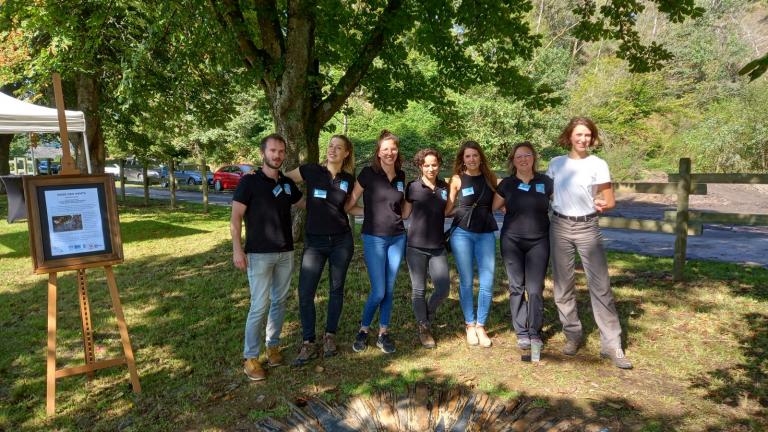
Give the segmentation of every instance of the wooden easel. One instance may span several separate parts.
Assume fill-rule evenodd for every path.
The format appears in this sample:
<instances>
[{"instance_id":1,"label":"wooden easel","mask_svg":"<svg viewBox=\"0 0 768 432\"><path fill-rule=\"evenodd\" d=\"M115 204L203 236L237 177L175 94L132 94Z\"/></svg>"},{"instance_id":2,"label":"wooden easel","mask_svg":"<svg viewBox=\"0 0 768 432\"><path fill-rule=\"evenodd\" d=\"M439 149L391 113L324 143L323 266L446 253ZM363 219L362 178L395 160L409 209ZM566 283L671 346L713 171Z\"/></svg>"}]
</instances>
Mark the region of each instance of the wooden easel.
<instances>
[{"instance_id":1,"label":"wooden easel","mask_svg":"<svg viewBox=\"0 0 768 432\"><path fill-rule=\"evenodd\" d=\"M91 315L86 282L86 268L95 266L91 265L74 266L66 269L76 270L84 349L85 365L60 369L56 368L57 299L57 271L49 272L48 289L47 362L47 371L46 414L52 416L55 412L56 379L87 373L89 380L93 378L95 370L126 364L130 373L131 383L134 393L140 393L141 389L133 353L114 275L111 264L104 266L113 309L117 320L124 356L97 361L95 357ZM53 81L63 153L61 175L80 174L70 153L63 95L60 75L54 72Z\"/></svg>"},{"instance_id":2,"label":"wooden easel","mask_svg":"<svg viewBox=\"0 0 768 432\"><path fill-rule=\"evenodd\" d=\"M85 365L60 369L56 368L57 298L57 272L49 272L48 287L47 378L46 413L52 416L55 412L55 402L56 380L62 378L74 375L87 374L89 379L93 379L95 370L126 364L130 373L132 388L135 393L140 393L141 389L134 357L113 271L111 266L104 266L113 309L117 320L124 356L97 361L95 357L91 314L87 290L85 268L77 269L78 296L80 307L85 361Z\"/></svg>"}]
</instances>

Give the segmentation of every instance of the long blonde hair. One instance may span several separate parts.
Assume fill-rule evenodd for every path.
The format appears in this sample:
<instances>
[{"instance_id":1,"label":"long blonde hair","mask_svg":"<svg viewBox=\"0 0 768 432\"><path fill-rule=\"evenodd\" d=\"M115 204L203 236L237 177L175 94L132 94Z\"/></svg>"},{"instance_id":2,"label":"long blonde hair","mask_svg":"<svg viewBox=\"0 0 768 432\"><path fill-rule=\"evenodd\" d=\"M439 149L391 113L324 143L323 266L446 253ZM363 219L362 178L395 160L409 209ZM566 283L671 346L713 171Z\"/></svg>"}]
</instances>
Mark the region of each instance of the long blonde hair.
<instances>
[{"instance_id":1,"label":"long blonde hair","mask_svg":"<svg viewBox=\"0 0 768 432\"><path fill-rule=\"evenodd\" d=\"M351 141L346 135L341 134L337 134L330 137L329 144L335 139L339 139L343 142L348 153L342 164L342 171L346 172L354 176L355 172L355 164L354 149L353 145ZM327 160L323 164L327 164Z\"/></svg>"}]
</instances>

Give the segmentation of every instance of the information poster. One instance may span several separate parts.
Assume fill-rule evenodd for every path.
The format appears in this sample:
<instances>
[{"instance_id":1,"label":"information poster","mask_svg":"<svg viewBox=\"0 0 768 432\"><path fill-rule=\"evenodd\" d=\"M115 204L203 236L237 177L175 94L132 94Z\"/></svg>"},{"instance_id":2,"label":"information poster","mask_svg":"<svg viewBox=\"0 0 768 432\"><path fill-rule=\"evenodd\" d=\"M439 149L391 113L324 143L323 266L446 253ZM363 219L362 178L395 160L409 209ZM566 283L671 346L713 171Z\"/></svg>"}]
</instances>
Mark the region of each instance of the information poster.
<instances>
[{"instance_id":1,"label":"information poster","mask_svg":"<svg viewBox=\"0 0 768 432\"><path fill-rule=\"evenodd\" d=\"M97 187L92 187L72 189L46 190L45 194L48 234L50 241L50 253L52 257L84 253L103 252L107 250L107 244L104 234L101 205Z\"/></svg>"}]
</instances>

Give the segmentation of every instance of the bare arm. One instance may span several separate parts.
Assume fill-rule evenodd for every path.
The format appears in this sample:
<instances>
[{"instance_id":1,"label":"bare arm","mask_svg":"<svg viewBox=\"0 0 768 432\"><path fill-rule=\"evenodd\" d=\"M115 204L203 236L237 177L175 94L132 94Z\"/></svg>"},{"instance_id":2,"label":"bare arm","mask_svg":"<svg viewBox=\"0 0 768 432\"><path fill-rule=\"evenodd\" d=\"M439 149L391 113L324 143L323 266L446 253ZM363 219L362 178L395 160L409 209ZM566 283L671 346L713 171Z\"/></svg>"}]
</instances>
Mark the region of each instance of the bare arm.
<instances>
[{"instance_id":1,"label":"bare arm","mask_svg":"<svg viewBox=\"0 0 768 432\"><path fill-rule=\"evenodd\" d=\"M284 174L296 183L297 185L303 182L303 178L301 175L299 167L298 167Z\"/></svg>"},{"instance_id":2,"label":"bare arm","mask_svg":"<svg viewBox=\"0 0 768 432\"><path fill-rule=\"evenodd\" d=\"M402 214L401 218L404 220L409 218L412 212L413 207L412 203L404 199L402 205Z\"/></svg>"},{"instance_id":3,"label":"bare arm","mask_svg":"<svg viewBox=\"0 0 768 432\"><path fill-rule=\"evenodd\" d=\"M451 216L453 212L454 207L456 198L460 187L461 181L458 175L453 175L450 182L449 189L448 199L445 210L445 216Z\"/></svg>"},{"instance_id":4,"label":"bare arm","mask_svg":"<svg viewBox=\"0 0 768 432\"><path fill-rule=\"evenodd\" d=\"M614 208L616 204L615 199L615 195L611 183L604 183L598 185L597 189L597 193L603 197L601 198L595 198L594 201L596 210L601 213L607 210Z\"/></svg>"},{"instance_id":5,"label":"bare arm","mask_svg":"<svg viewBox=\"0 0 768 432\"><path fill-rule=\"evenodd\" d=\"M246 257L241 243L242 229L242 222L247 206L237 201L232 201L232 209L230 223L230 231L232 239L233 251L233 263L235 267L241 270L246 270L247 264Z\"/></svg>"},{"instance_id":6,"label":"bare arm","mask_svg":"<svg viewBox=\"0 0 768 432\"><path fill-rule=\"evenodd\" d=\"M349 214L355 216L363 216L363 207L356 205L361 196L364 190L357 180L355 183L352 193L349 195L348 200L345 206L345 211Z\"/></svg>"},{"instance_id":7,"label":"bare arm","mask_svg":"<svg viewBox=\"0 0 768 432\"><path fill-rule=\"evenodd\" d=\"M497 193L494 193L493 201L492 206L492 210L497 210L501 208L504 208L505 203L505 199Z\"/></svg>"},{"instance_id":8,"label":"bare arm","mask_svg":"<svg viewBox=\"0 0 768 432\"><path fill-rule=\"evenodd\" d=\"M293 206L298 207L296 208L306 209L306 198L304 197L302 197L299 201L293 204Z\"/></svg>"}]
</instances>

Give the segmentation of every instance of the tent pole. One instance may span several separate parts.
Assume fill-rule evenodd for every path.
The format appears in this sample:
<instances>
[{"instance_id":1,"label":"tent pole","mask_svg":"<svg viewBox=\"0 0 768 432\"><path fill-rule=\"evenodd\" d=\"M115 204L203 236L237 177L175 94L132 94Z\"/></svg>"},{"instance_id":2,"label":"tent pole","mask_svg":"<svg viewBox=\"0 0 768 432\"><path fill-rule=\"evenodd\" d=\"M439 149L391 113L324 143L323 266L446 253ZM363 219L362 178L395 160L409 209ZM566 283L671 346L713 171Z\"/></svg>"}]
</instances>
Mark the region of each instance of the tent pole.
<instances>
[{"instance_id":1,"label":"tent pole","mask_svg":"<svg viewBox=\"0 0 768 432\"><path fill-rule=\"evenodd\" d=\"M86 160L87 164L87 173L89 174L93 174L91 164L89 147L87 137L87 132L84 127L84 129L82 133L85 151Z\"/></svg>"}]
</instances>

